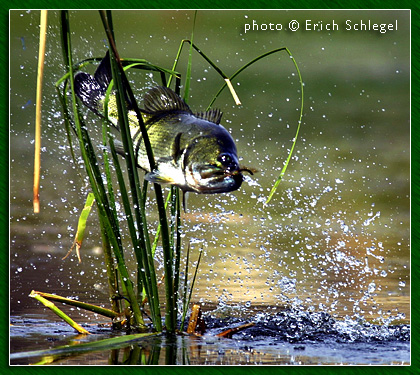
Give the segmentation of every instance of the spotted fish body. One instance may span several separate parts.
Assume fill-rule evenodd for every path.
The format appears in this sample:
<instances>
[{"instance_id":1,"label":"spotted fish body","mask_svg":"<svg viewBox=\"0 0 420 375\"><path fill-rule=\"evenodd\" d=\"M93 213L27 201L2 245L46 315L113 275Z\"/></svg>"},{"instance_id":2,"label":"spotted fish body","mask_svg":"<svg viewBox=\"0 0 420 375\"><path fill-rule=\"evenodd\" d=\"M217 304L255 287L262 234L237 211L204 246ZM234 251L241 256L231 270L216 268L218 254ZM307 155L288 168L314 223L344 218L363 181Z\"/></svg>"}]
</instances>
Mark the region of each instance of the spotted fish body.
<instances>
[{"instance_id":1,"label":"spotted fish body","mask_svg":"<svg viewBox=\"0 0 420 375\"><path fill-rule=\"evenodd\" d=\"M135 112L129 109L128 116L137 166L147 172L145 178L151 182L172 184L178 186L185 192L207 193L207 194L228 192L236 190L241 186L243 179L242 170L239 165L235 143L228 131L220 123L222 114L218 109L194 114L186 103L171 89L164 87L153 87L144 97L142 115L147 130L154 156L156 168L151 171L142 135ZM75 76L75 92L84 104L98 115L104 116L104 99L106 90L111 80L111 72L108 54L100 64L94 76L81 72ZM118 114L115 95L110 95L107 118L118 128ZM122 145L118 142L117 151L124 156Z\"/></svg>"}]
</instances>

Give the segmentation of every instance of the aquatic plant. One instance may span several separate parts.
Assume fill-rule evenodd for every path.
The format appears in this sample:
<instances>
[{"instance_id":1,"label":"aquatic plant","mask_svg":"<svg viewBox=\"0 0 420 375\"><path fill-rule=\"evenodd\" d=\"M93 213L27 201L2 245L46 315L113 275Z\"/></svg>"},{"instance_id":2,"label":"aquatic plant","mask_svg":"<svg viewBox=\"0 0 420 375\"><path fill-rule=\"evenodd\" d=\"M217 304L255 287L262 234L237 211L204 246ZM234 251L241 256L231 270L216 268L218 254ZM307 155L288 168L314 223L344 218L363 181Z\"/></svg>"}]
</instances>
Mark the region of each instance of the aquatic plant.
<instances>
[{"instance_id":1,"label":"aquatic plant","mask_svg":"<svg viewBox=\"0 0 420 375\"><path fill-rule=\"evenodd\" d=\"M105 100L106 108L111 90L115 91L121 137L125 152L124 167L119 160L111 131L111 124L104 118L102 122L102 156L98 153L76 98L74 77L76 72L102 58L87 59L77 63L73 62L70 15L68 11L61 11L61 28L63 57L67 72L55 85L62 105L66 131L73 159L75 159L75 148L79 148L92 193L88 197L85 207L80 217L76 243L78 253L83 239L83 234L93 201L97 207L107 270L110 298L112 305L114 323L141 330L148 329L144 318L146 302L154 331L162 332L164 328L169 335L177 331L178 305L182 306L181 323L179 327L183 328L194 282L197 275L198 264L190 286L188 287L188 272L189 248L187 244L187 259L183 286L180 277L180 262L183 245L181 241L181 206L179 189L173 186L165 199L161 185L154 183L154 200L159 216L159 222L153 242L151 238L151 230L146 210L149 185L146 180L142 181L139 176L130 135L126 98L127 96L137 117L144 141L151 170L154 166L153 150L134 94L126 75L128 69L137 69L158 74L162 86L169 86L175 78L175 92L181 94L181 75L175 70L185 43L190 45L187 72L184 82L184 101L188 101L191 76L192 54L194 50L211 65L225 82L209 103L208 109L227 86L236 103L240 101L231 83L244 70L258 61L274 53L287 52L297 71L300 84L301 106L296 134L287 159L266 201L267 204L275 192L286 170L298 138L303 112L303 81L298 67L289 49L285 47L275 49L257 57L246 64L229 77L205 54L193 43L193 31L190 40L182 40L172 69L166 69L141 59L122 58L119 54L114 34L111 11L99 11L108 42L112 69L112 83L109 88ZM130 246L134 252L137 264L137 280L132 280L126 264L124 254L127 250L123 245L121 224L117 214L117 202L111 170L115 170L125 221L123 225L128 227ZM165 319L162 318L157 274L154 262L156 248L159 240L163 249L165 294ZM32 296L42 302L53 297L35 291ZM72 300L61 300L60 302L73 304ZM85 305L85 309L96 309Z\"/></svg>"}]
</instances>

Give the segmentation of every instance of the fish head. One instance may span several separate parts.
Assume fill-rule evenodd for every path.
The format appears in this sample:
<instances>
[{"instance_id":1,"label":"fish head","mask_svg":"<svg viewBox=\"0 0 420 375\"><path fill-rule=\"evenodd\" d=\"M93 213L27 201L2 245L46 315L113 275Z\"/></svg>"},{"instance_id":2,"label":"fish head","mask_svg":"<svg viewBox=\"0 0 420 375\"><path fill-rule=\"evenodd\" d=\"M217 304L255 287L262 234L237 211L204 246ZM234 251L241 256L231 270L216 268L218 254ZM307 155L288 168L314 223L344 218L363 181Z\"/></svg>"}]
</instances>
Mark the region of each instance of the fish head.
<instances>
[{"instance_id":1,"label":"fish head","mask_svg":"<svg viewBox=\"0 0 420 375\"><path fill-rule=\"evenodd\" d=\"M211 194L229 192L239 189L243 181L243 176L241 172L237 155L236 148L233 142L227 142L223 138L217 137L202 137L194 146L190 151L186 167L186 180L191 190L201 193Z\"/></svg>"}]
</instances>

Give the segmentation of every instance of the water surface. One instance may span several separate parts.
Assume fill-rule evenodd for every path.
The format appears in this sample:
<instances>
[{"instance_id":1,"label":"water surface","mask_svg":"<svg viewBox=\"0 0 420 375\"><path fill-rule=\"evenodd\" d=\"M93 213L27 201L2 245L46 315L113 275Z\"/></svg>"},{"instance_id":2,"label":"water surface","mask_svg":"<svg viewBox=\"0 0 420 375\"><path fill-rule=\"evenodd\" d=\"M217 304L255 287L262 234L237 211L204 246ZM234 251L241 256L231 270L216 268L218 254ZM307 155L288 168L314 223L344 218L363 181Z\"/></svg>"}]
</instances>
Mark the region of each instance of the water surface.
<instances>
[{"instance_id":1,"label":"water surface","mask_svg":"<svg viewBox=\"0 0 420 375\"><path fill-rule=\"evenodd\" d=\"M300 101L299 84L294 67L287 54L276 54L245 72L234 84L243 106L237 107L228 93L223 93L214 105L224 111L223 122L235 138L243 164L260 170L238 192L215 196L189 195L184 221L186 238L191 244L193 263L197 260L199 250L205 251L193 300L211 308L227 306L297 308L302 311L328 313L335 319L366 320L380 325L410 323L410 111L409 12L403 11L200 11L193 41L229 75L251 59L272 49L287 46L292 52L302 73L305 86L305 113L300 135L292 161L273 201L265 208L263 203L286 158L296 131ZM91 217L82 251L83 262L79 265L75 256L62 260L73 242L78 218L89 190L85 180L79 177L84 166L72 164L65 135L61 110L53 85L64 73L60 43L58 12L49 12L43 110L41 212L36 216L32 211L32 187L35 91L38 39L39 11L10 11L10 278L10 315L19 320L42 311L48 321L56 319L27 295L34 289L107 305L105 268L101 254L101 242L95 210ZM193 11L119 11L113 13L118 47L122 57L143 58L171 69L181 39L190 37ZM387 23L398 21L398 30L394 32L318 31L244 32L244 24L252 21L286 23L293 18L302 24L307 19L334 20L341 25L347 19L369 19ZM73 11L70 16L76 60L105 54L106 43L99 16L96 11ZM190 106L195 110L202 111L223 82L204 60L194 54ZM144 86L158 82L158 77L131 75L141 97ZM310 358L295 363L329 363L328 354L318 359L314 347L304 353ZM82 321L94 322L98 317L76 312ZM187 56L180 58L179 69L185 76ZM156 209L150 202L151 223L157 218ZM99 128L99 122L91 117L92 132ZM127 249L130 267L135 268L131 252ZM394 353L409 351L397 345ZM347 358L332 361L347 363ZM19 351L19 345L12 345L13 350Z\"/></svg>"}]
</instances>

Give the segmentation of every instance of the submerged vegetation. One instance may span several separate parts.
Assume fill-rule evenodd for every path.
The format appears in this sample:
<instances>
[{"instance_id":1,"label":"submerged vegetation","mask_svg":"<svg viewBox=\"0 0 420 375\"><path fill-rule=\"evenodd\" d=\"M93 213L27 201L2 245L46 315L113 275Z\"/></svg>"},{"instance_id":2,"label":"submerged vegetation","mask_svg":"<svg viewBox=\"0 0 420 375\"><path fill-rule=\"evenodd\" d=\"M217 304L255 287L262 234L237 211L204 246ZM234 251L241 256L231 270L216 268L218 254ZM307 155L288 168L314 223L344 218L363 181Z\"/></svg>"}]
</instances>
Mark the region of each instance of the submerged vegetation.
<instances>
[{"instance_id":1,"label":"submerged vegetation","mask_svg":"<svg viewBox=\"0 0 420 375\"><path fill-rule=\"evenodd\" d=\"M151 228L145 206L148 198L149 182L140 178L130 130L128 100L141 132L151 171L155 170L155 158L143 118L127 76L128 70L135 69L153 73L160 78L161 86L168 87L174 82L174 91L181 96L181 86L184 87L183 100L188 103L191 74L192 54L197 53L213 67L225 82L211 100L207 110L209 110L221 92L228 87L236 103L241 103L231 84L246 68L272 54L286 52L291 59L297 72L300 84L301 106L296 134L291 149L278 178L265 202L269 202L282 178L290 161L298 137L303 111L303 82L295 60L287 48L278 48L259 56L246 64L229 77L206 55L193 43L193 31L190 40L183 40L171 69L164 68L142 59L123 58L119 55L113 29L112 11L99 11L107 39L112 73L112 81L105 95L105 109L109 103L112 89L114 90L118 116L118 124L124 152L124 166L119 158L110 121L104 117L102 121L102 147L99 155L90 134L90 127L83 115L75 91L75 74L89 65L102 60L101 58L91 58L77 63L73 62L71 31L71 18L68 11L61 11L62 52L67 72L57 83L56 87L63 111L66 131L72 157L75 162L76 148L80 149L86 174L89 181L91 190L81 215L74 245L80 262L84 230L92 205L96 205L98 213L107 272L110 299L113 310L100 309L95 306L34 291L31 295L68 321L52 303L47 304L49 299L77 306L112 318L115 328L125 327L139 331L148 331L173 333L184 328L191 297L201 257L200 252L193 278L189 280L189 244L182 240L182 212L181 195L178 187L172 185L166 199L161 184L153 183L154 199L159 217L158 228ZM158 286L159 282L154 259L158 244L162 246L164 259L165 314L163 319ZM186 44L190 44L187 74L184 79L177 71L178 60ZM134 253L137 265L137 275L134 281L125 262L125 255L130 248ZM130 245L123 246L122 229L128 227ZM119 200L124 211L124 223L118 218ZM180 270L181 257L186 257L186 270ZM118 182L118 187L114 186L113 172Z\"/></svg>"}]
</instances>

